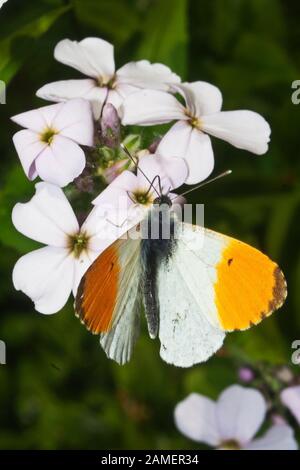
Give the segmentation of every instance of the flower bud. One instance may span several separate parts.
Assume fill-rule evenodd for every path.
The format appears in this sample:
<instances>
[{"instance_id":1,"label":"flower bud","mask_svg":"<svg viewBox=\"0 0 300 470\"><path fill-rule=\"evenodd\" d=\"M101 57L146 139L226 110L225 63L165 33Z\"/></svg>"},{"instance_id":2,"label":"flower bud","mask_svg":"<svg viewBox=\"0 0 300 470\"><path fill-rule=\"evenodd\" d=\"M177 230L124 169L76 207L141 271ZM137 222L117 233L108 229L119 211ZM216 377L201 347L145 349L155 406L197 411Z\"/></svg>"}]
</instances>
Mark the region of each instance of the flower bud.
<instances>
[{"instance_id":1,"label":"flower bud","mask_svg":"<svg viewBox=\"0 0 300 470\"><path fill-rule=\"evenodd\" d=\"M238 376L241 381L246 383L251 382L254 378L255 376L253 370L249 367L244 366L244 367L239 368L238 372Z\"/></svg>"},{"instance_id":2,"label":"flower bud","mask_svg":"<svg viewBox=\"0 0 300 470\"><path fill-rule=\"evenodd\" d=\"M100 132L101 144L111 148L115 148L119 146L121 138L121 128L120 119L117 112L116 108L110 103L106 103L103 108L101 120L100 125Z\"/></svg>"}]
</instances>

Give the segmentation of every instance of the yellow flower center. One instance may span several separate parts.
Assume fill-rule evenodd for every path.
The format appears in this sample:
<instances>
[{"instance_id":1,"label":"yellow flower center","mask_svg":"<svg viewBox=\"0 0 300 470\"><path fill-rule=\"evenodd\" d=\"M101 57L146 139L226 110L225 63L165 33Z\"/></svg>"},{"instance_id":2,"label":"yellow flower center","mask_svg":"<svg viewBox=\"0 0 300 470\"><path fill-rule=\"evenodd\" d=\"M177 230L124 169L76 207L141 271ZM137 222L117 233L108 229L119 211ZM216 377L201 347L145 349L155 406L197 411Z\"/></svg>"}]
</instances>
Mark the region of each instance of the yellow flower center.
<instances>
[{"instance_id":1,"label":"yellow flower center","mask_svg":"<svg viewBox=\"0 0 300 470\"><path fill-rule=\"evenodd\" d=\"M152 204L154 199L152 193L149 191L137 191L133 193L132 194L131 196L134 201L139 204L148 206L148 205Z\"/></svg>"},{"instance_id":2,"label":"yellow flower center","mask_svg":"<svg viewBox=\"0 0 300 470\"><path fill-rule=\"evenodd\" d=\"M86 233L82 233L80 232L76 234L69 237L69 247L75 258L79 258L83 251L87 250L89 238Z\"/></svg>"},{"instance_id":3,"label":"yellow flower center","mask_svg":"<svg viewBox=\"0 0 300 470\"><path fill-rule=\"evenodd\" d=\"M106 87L110 89L111 89L115 88L116 84L116 78L114 74L112 77L106 76L99 76L97 79L97 83L99 87Z\"/></svg>"},{"instance_id":4,"label":"yellow flower center","mask_svg":"<svg viewBox=\"0 0 300 470\"><path fill-rule=\"evenodd\" d=\"M240 450L240 444L236 441L232 439L233 440L223 441L219 447L219 449L226 450Z\"/></svg>"},{"instance_id":5,"label":"yellow flower center","mask_svg":"<svg viewBox=\"0 0 300 470\"><path fill-rule=\"evenodd\" d=\"M40 134L40 140L43 142L49 144L47 145L51 145L52 142L54 137L57 133L54 129L48 128Z\"/></svg>"},{"instance_id":6,"label":"yellow flower center","mask_svg":"<svg viewBox=\"0 0 300 470\"><path fill-rule=\"evenodd\" d=\"M202 128L202 122L200 118L195 117L191 116L193 117L190 117L189 122L191 126L199 130L203 129Z\"/></svg>"}]
</instances>

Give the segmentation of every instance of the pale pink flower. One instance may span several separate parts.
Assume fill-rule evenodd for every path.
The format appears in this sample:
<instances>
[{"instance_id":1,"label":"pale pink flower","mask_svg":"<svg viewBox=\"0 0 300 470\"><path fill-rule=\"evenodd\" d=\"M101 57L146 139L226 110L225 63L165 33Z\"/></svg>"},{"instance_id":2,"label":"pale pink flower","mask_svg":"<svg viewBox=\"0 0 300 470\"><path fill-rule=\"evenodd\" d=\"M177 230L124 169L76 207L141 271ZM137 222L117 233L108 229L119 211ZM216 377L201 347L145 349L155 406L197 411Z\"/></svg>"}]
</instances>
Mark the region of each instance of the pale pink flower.
<instances>
[{"instance_id":1,"label":"pale pink flower","mask_svg":"<svg viewBox=\"0 0 300 470\"><path fill-rule=\"evenodd\" d=\"M300 425L300 385L294 385L296 386L291 386L286 388L281 392L280 397L282 402L289 410L295 418Z\"/></svg>"},{"instance_id":2,"label":"pale pink flower","mask_svg":"<svg viewBox=\"0 0 300 470\"><path fill-rule=\"evenodd\" d=\"M242 387L238 385L232 385L223 391L216 402L203 395L193 393L175 407L175 422L178 429L186 436L194 441L203 443L216 448L226 450L296 450L298 447L291 428L286 425L274 425L261 437L253 439L255 435L263 423L265 418L267 406L263 396L258 390Z\"/></svg>"},{"instance_id":3,"label":"pale pink flower","mask_svg":"<svg viewBox=\"0 0 300 470\"><path fill-rule=\"evenodd\" d=\"M124 102L122 112L122 121L124 125L134 124L147 126L165 123L175 120L177 121L162 139L157 149L158 153L163 156L177 156L185 159L190 170L186 184L194 184L208 177L214 167L214 157L210 138L208 134L212 135L228 142L238 148L244 149L256 154L262 154L267 151L270 134L270 127L263 117L257 113L246 110L221 112L222 98L220 89L208 83L200 81L196 82L173 85L173 89L179 92L185 100L185 106L171 94L155 90L142 90L128 96Z\"/></svg>"},{"instance_id":4,"label":"pale pink flower","mask_svg":"<svg viewBox=\"0 0 300 470\"><path fill-rule=\"evenodd\" d=\"M136 90L143 88L163 90L169 90L169 84L180 83L180 78L166 66L158 63L152 64L146 60L129 63L115 71L114 48L112 44L100 38L89 37L79 42L65 39L57 44L54 51L54 56L58 61L74 68L90 78L86 79L81 79L58 81L47 84L37 91L37 96L52 101L64 101L73 98L82 97L92 102L95 118L98 119L104 102L111 103L118 109L123 101L124 97Z\"/></svg>"},{"instance_id":5,"label":"pale pink flower","mask_svg":"<svg viewBox=\"0 0 300 470\"><path fill-rule=\"evenodd\" d=\"M187 167L185 163L182 159L161 157L157 155L152 155L148 154L140 158L136 175L130 171L126 170L116 177L112 182L93 202L93 203L107 215L108 220L119 226L123 227L123 233L136 224L142 219L162 190L162 194L168 194L171 199L176 197L176 204L180 203L175 194L170 191L182 185L186 179L187 173Z\"/></svg>"},{"instance_id":6,"label":"pale pink flower","mask_svg":"<svg viewBox=\"0 0 300 470\"><path fill-rule=\"evenodd\" d=\"M42 182L36 184L36 193L29 202L15 204L12 215L12 221L17 230L28 237L48 246L40 248L21 257L17 262L13 271L13 279L14 287L29 296L34 303L37 311L46 314L51 314L60 310L66 303L71 293L76 294L78 285L85 271L96 258L113 240L104 239L101 234L102 228L101 221L95 208L91 212L81 227L79 225L71 206L63 192L60 188L51 184ZM112 232L116 229L111 227Z\"/></svg>"},{"instance_id":7,"label":"pale pink flower","mask_svg":"<svg viewBox=\"0 0 300 470\"><path fill-rule=\"evenodd\" d=\"M34 180L38 176L43 180L64 187L82 173L86 161L84 152L78 144L88 146L93 146L93 120L90 105L86 100L78 99L67 102L43 107L16 115L11 118L16 123L26 128L14 134L13 141L25 173L30 180Z\"/></svg>"}]
</instances>

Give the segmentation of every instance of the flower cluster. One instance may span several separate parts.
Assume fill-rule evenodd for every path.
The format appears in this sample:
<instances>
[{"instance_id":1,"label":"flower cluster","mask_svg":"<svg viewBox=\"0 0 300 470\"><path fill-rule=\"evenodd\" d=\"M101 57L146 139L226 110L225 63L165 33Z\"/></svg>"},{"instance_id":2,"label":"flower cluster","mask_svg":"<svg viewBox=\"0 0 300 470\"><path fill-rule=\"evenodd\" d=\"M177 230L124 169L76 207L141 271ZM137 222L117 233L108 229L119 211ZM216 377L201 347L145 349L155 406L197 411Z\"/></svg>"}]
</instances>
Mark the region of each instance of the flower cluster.
<instances>
[{"instance_id":1,"label":"flower cluster","mask_svg":"<svg viewBox=\"0 0 300 470\"><path fill-rule=\"evenodd\" d=\"M132 225L138 222L153 201L157 191L169 192L184 184L195 184L207 178L214 168L214 156L209 135L218 137L237 147L259 155L267 151L270 132L270 127L263 117L252 111L221 111L222 95L217 87L205 82L182 83L180 78L165 65L142 60L125 64L119 68L115 66L113 46L105 40L91 37L78 42L65 39L56 44L54 55L56 60L77 70L88 78L59 81L46 84L37 91L37 96L55 103L16 115L11 119L23 128L13 136L13 141L25 173L29 180L42 179L36 185L36 192L29 202L15 205L12 217L15 227L22 233L46 246L24 256L14 265L13 280L15 288L22 291L34 301L36 310L43 313L55 313L65 305L71 292L75 295L80 279L93 261L103 250ZM152 141L144 144L142 133L132 133L130 125L149 126L170 123L169 130L163 134L153 134ZM78 203L83 192L89 193L93 205L90 212L85 207L85 221L80 225L68 200ZM133 217L128 220L120 220L120 198L124 201L124 209L132 208Z\"/></svg>"}]
</instances>

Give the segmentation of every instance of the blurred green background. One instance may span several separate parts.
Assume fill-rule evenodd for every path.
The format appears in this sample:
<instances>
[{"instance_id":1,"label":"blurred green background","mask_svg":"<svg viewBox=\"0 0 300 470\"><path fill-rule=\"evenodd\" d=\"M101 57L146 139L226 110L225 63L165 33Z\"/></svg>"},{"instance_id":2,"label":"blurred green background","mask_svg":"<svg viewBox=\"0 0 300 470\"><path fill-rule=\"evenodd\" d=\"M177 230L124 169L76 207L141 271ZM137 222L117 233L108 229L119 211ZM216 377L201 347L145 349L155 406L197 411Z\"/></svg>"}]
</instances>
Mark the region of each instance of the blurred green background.
<instances>
[{"instance_id":1,"label":"blurred green background","mask_svg":"<svg viewBox=\"0 0 300 470\"><path fill-rule=\"evenodd\" d=\"M0 449L172 449L201 447L180 435L173 423L173 406L190 392L198 391L214 398L224 387L237 381L237 366L250 363L257 370L267 371L270 365L291 364L291 341L300 338L300 266L299 243L300 192L299 181L299 125L300 107L291 103L292 82L300 77L300 3L290 0L29 0L9 0L0 11L0 79L7 83L7 105L1 105L0 151L1 161L0 185L0 337L7 345L7 365L0 365ZM269 319L247 332L229 334L221 352L207 363L185 370L166 365L160 358L158 341L151 341L144 330L130 364L121 367L106 358L95 337L86 332L74 315L71 303L55 316L44 316L34 311L31 301L12 287L11 276L12 268L18 257L34 248L35 244L15 231L9 218L15 202L28 200L34 192L33 184L28 182L21 168L11 138L17 127L9 120L10 116L48 103L35 97L35 91L44 84L56 80L80 77L79 73L55 61L52 53L57 42L64 38L79 40L87 36L98 36L114 43L117 66L139 58L166 63L185 80L207 80L221 88L224 98L224 109L252 109L264 115L272 126L272 139L269 152L260 158L214 139L213 144L216 156L216 172L231 168L233 175L191 194L189 201L205 203L206 226L249 242L265 251L282 266L288 280L289 296L286 305ZM293 371L299 374L299 365Z\"/></svg>"}]
</instances>

